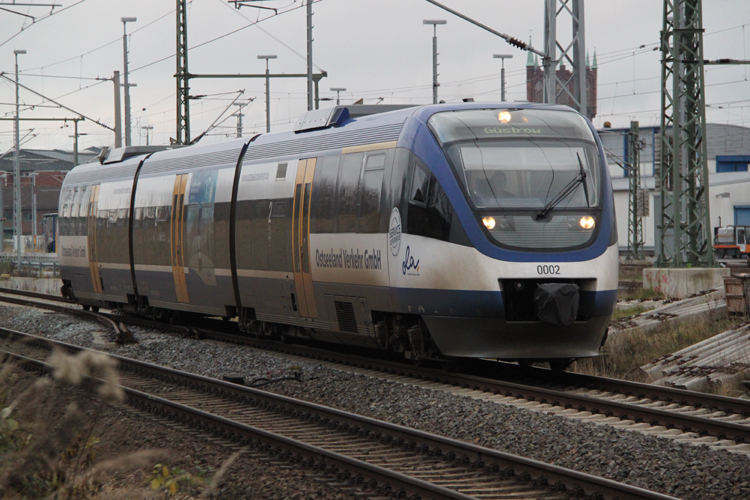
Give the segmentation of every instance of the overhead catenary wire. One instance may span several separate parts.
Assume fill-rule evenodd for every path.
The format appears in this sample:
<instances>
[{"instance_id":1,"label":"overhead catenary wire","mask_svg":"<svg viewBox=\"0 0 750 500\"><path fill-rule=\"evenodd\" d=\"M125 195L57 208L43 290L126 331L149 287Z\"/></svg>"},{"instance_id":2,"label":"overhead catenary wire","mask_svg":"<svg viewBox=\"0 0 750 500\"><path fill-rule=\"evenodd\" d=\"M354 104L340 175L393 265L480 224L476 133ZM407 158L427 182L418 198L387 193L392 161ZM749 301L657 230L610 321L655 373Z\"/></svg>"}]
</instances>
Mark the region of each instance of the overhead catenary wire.
<instances>
[{"instance_id":1,"label":"overhead catenary wire","mask_svg":"<svg viewBox=\"0 0 750 500\"><path fill-rule=\"evenodd\" d=\"M30 88L17 82L13 82L18 86L23 88L28 91L33 93L58 105L64 109L68 110L82 117L114 132L114 129L106 125L95 119L93 119L81 113L59 103L54 100L49 98ZM2 72L0 72L0 77L8 80L13 81Z\"/></svg>"},{"instance_id":2,"label":"overhead catenary wire","mask_svg":"<svg viewBox=\"0 0 750 500\"><path fill-rule=\"evenodd\" d=\"M390 95L391 102L398 102L399 99L412 102L418 102L422 96L421 93L426 89L430 89L428 84L423 86L405 87L394 89L372 89L361 91L349 92L350 95L362 95L365 99L370 98L380 97L386 94ZM656 44L650 44L646 45L640 45L607 53L599 53L600 65L608 63L608 58L618 56L629 57L633 58L651 52L648 45L658 45ZM476 82L491 81L499 77L491 74L483 77L475 77L444 83L443 86L448 87L459 85L469 82ZM63 98L81 91L92 88L95 85L87 85L58 97L57 99ZM191 50L212 42L232 34L231 32L202 43L195 47L191 47ZM476 93L472 95L490 95L498 90L490 90ZM630 95L646 95L655 94L659 92L635 92ZM744 25L735 27L727 28L718 31L717 33L739 28L744 29ZM264 17L259 17L256 24L272 18L276 16ZM522 90L524 84L520 84L507 87ZM632 113L618 113L611 113L611 116L624 116ZM167 97L158 101L150 106L156 105L171 97ZM526 69L511 72L517 74L522 74ZM297 93L292 93L292 99L298 100ZM288 12L301 7L299 6L280 13L281 14ZM170 15L174 10L161 16L162 19ZM612 82L599 85L614 85L618 82ZM420 95L400 95L398 94L418 93ZM615 97L609 96L600 99L612 99ZM513 95L521 96L523 92L518 92ZM164 60L172 58L174 55L162 59ZM140 67L130 71L136 71L144 67ZM109 44L118 42L120 40L115 40ZM646 79L632 80L635 81L641 81ZM141 29L132 32L131 35L135 33ZM706 33L706 36L713 34L713 33ZM75 77L68 77L68 79L75 79ZM618 98L623 96L618 93ZM54 74L49 77L55 78ZM613 111L618 111L614 107ZM456 99L455 96L450 99Z\"/></svg>"},{"instance_id":3,"label":"overhead catenary wire","mask_svg":"<svg viewBox=\"0 0 750 500\"><path fill-rule=\"evenodd\" d=\"M71 5L63 8L56 11L52 11L48 14L37 18L34 21L30 26L24 27L20 30L4 41L0 43L0 48L6 44L22 33L27 29L47 19L53 15L61 13L82 3L87 0L79 0Z\"/></svg>"}]
</instances>

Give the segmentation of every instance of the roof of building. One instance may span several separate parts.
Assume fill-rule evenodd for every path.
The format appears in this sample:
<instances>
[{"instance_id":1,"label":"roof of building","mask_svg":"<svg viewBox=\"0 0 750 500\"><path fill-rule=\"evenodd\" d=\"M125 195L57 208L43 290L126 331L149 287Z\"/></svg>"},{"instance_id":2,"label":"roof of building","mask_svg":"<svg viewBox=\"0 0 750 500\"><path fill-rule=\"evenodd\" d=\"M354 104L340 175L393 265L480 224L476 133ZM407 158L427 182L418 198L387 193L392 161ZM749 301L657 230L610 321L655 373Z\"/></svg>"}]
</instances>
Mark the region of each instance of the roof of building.
<instances>
[{"instance_id":1,"label":"roof of building","mask_svg":"<svg viewBox=\"0 0 750 500\"><path fill-rule=\"evenodd\" d=\"M19 155L20 163L20 167L22 171L33 171L46 170L63 171L70 170L75 166L73 152L56 149L51 150L41 149L28 149L22 148ZM78 164L89 163L87 162L95 161L100 150L96 148L91 147L78 152ZM0 171L11 171L14 167L14 156L12 152L0 157Z\"/></svg>"}]
</instances>

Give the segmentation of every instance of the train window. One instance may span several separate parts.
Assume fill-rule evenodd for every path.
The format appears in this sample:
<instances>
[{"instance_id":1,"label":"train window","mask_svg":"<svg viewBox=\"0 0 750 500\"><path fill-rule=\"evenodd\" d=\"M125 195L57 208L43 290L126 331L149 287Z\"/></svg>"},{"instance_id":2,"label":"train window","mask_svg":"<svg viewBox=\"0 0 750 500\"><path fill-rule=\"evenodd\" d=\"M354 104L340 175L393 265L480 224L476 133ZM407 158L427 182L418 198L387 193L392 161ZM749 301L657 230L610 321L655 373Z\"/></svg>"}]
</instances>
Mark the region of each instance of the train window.
<instances>
[{"instance_id":1,"label":"train window","mask_svg":"<svg viewBox=\"0 0 750 500\"><path fill-rule=\"evenodd\" d=\"M415 165L412 177L412 181L410 195L410 203L420 206L426 207L430 177L426 169L418 164Z\"/></svg>"},{"instance_id":2,"label":"train window","mask_svg":"<svg viewBox=\"0 0 750 500\"><path fill-rule=\"evenodd\" d=\"M214 217L214 206L211 204L203 204L201 210L201 221L213 221Z\"/></svg>"},{"instance_id":3,"label":"train window","mask_svg":"<svg viewBox=\"0 0 750 500\"><path fill-rule=\"evenodd\" d=\"M253 223L253 242L252 269L261 270L269 270L268 242L270 230L269 223L271 217L269 217L272 207L272 203L266 200L257 200L254 202L252 225Z\"/></svg>"},{"instance_id":4,"label":"train window","mask_svg":"<svg viewBox=\"0 0 750 500\"><path fill-rule=\"evenodd\" d=\"M135 221L141 221L143 220L144 210L143 208L139 207L137 208L136 208L134 213L135 215Z\"/></svg>"},{"instance_id":5,"label":"train window","mask_svg":"<svg viewBox=\"0 0 750 500\"><path fill-rule=\"evenodd\" d=\"M78 208L78 212L71 215L74 217L87 217L88 213L89 197L83 192L81 198Z\"/></svg>"},{"instance_id":6,"label":"train window","mask_svg":"<svg viewBox=\"0 0 750 500\"><path fill-rule=\"evenodd\" d=\"M289 203L286 201L280 201L276 200L278 201L273 202L271 210L271 218L285 217L289 217Z\"/></svg>"},{"instance_id":7,"label":"train window","mask_svg":"<svg viewBox=\"0 0 750 500\"><path fill-rule=\"evenodd\" d=\"M127 209L119 209L117 213L117 218L118 226L121 227L127 226L128 221L129 217L129 210Z\"/></svg>"},{"instance_id":8,"label":"train window","mask_svg":"<svg viewBox=\"0 0 750 500\"><path fill-rule=\"evenodd\" d=\"M169 218L171 207L165 206L159 206L161 207L156 207L155 212L156 223L161 222L166 222Z\"/></svg>"},{"instance_id":9,"label":"train window","mask_svg":"<svg viewBox=\"0 0 750 500\"><path fill-rule=\"evenodd\" d=\"M86 231L87 217L88 213L89 195L86 191L87 186L83 186L76 194L74 198L74 205L71 210L69 225L70 224L69 234L80 235L85 235Z\"/></svg>"},{"instance_id":10,"label":"train window","mask_svg":"<svg viewBox=\"0 0 750 500\"><path fill-rule=\"evenodd\" d=\"M254 238L253 232L254 226L253 218L254 212L254 202L250 200L237 200L235 218L232 222L235 227L235 247L238 269L251 269L251 261L253 252ZM228 220L228 213L225 218Z\"/></svg>"},{"instance_id":11,"label":"train window","mask_svg":"<svg viewBox=\"0 0 750 500\"><path fill-rule=\"evenodd\" d=\"M340 167L338 181L337 212L337 233L352 233L356 232L356 226L358 193L358 189L363 157L363 153L355 153L353 154L343 155Z\"/></svg>"},{"instance_id":12,"label":"train window","mask_svg":"<svg viewBox=\"0 0 750 500\"><path fill-rule=\"evenodd\" d=\"M75 230L76 222L74 218L77 217L79 209L81 199L80 198L80 191L79 187L75 187L71 202L69 206L69 213L66 215L69 217L70 233L75 235Z\"/></svg>"},{"instance_id":13,"label":"train window","mask_svg":"<svg viewBox=\"0 0 750 500\"><path fill-rule=\"evenodd\" d=\"M63 204L62 215L60 223L60 233L63 235L70 235L70 226L69 222L70 222L68 214L68 204ZM12 212L10 218L8 216L7 211L4 215L7 220L12 220Z\"/></svg>"},{"instance_id":14,"label":"train window","mask_svg":"<svg viewBox=\"0 0 750 500\"><path fill-rule=\"evenodd\" d=\"M317 159L315 174L313 184L313 201L311 213L312 220L311 225L311 232L316 233L335 233L336 197L338 172L341 155L333 155L321 157Z\"/></svg>"},{"instance_id":15,"label":"train window","mask_svg":"<svg viewBox=\"0 0 750 500\"><path fill-rule=\"evenodd\" d=\"M385 162L385 153L368 154L361 187L359 233L375 233L379 232L380 226L380 203Z\"/></svg>"},{"instance_id":16,"label":"train window","mask_svg":"<svg viewBox=\"0 0 750 500\"><path fill-rule=\"evenodd\" d=\"M273 271L292 271L292 243L291 239L292 227L292 199L286 199L280 200L278 199L273 201L271 212L270 224L268 227L268 249L269 269Z\"/></svg>"},{"instance_id":17,"label":"train window","mask_svg":"<svg viewBox=\"0 0 750 500\"><path fill-rule=\"evenodd\" d=\"M451 240L451 225L453 214L453 208L445 192L435 177L427 174L427 167L416 157L413 180L417 178L417 172L425 173L426 179L420 180L420 184L425 187L419 189L424 189L425 203L419 203L414 200L410 201L408 210L407 231L412 234L434 238L445 241ZM416 193L412 184L412 193Z\"/></svg>"},{"instance_id":18,"label":"train window","mask_svg":"<svg viewBox=\"0 0 750 500\"><path fill-rule=\"evenodd\" d=\"M277 167L276 178L276 180L284 180L286 177L288 163L284 162L285 163L279 163Z\"/></svg>"},{"instance_id":19,"label":"train window","mask_svg":"<svg viewBox=\"0 0 750 500\"><path fill-rule=\"evenodd\" d=\"M118 217L118 211L116 210L110 210L108 213L108 226L113 226L116 224Z\"/></svg>"}]
</instances>

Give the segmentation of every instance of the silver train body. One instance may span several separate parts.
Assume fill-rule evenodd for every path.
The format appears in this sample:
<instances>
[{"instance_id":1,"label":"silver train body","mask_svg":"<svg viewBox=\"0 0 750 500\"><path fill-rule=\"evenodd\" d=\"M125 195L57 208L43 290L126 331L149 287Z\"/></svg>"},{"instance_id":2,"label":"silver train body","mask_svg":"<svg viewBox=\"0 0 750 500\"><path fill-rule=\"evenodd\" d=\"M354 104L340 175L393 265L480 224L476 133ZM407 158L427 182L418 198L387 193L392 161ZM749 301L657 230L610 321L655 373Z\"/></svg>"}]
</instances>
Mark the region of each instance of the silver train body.
<instances>
[{"instance_id":1,"label":"silver train body","mask_svg":"<svg viewBox=\"0 0 750 500\"><path fill-rule=\"evenodd\" d=\"M598 137L586 119L566 107L465 104L417 107L352 118L344 106L302 118L295 132L274 133L203 146L193 146L76 167L66 178L60 200L58 248L64 294L85 306L119 308L159 316L188 313L236 318L243 330L256 334L295 337L396 351L411 357L483 357L516 360L565 360L596 355L604 340L617 289L618 255L611 186ZM507 187L516 193L485 198L494 171L502 171ZM539 299L537 291L548 285L568 286L567 292ZM591 228L577 225L591 219Z\"/></svg>"}]
</instances>

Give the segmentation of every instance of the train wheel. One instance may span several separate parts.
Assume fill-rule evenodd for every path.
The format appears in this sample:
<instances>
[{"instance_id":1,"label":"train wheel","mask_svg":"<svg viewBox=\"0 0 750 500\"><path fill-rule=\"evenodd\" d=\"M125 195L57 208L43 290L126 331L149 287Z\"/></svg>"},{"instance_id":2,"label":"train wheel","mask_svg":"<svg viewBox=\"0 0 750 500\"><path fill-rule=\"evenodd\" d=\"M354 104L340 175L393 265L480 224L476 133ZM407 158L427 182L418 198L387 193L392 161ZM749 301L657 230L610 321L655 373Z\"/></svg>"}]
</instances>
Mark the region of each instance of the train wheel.
<instances>
[{"instance_id":1,"label":"train wheel","mask_svg":"<svg viewBox=\"0 0 750 500\"><path fill-rule=\"evenodd\" d=\"M552 371L563 371L567 369L570 365L574 359L566 358L557 359L549 360L549 364Z\"/></svg>"},{"instance_id":2,"label":"train wheel","mask_svg":"<svg viewBox=\"0 0 750 500\"><path fill-rule=\"evenodd\" d=\"M90 310L90 306L86 305L82 305L82 309L85 311L89 311Z\"/></svg>"},{"instance_id":3,"label":"train wheel","mask_svg":"<svg viewBox=\"0 0 750 500\"><path fill-rule=\"evenodd\" d=\"M99 312L99 307L97 306L92 306L91 308L92 312Z\"/></svg>"}]
</instances>

